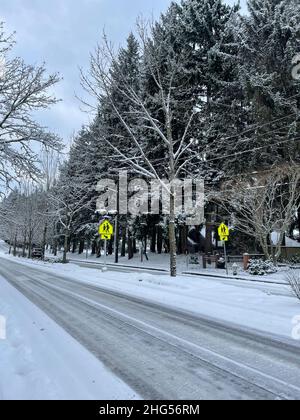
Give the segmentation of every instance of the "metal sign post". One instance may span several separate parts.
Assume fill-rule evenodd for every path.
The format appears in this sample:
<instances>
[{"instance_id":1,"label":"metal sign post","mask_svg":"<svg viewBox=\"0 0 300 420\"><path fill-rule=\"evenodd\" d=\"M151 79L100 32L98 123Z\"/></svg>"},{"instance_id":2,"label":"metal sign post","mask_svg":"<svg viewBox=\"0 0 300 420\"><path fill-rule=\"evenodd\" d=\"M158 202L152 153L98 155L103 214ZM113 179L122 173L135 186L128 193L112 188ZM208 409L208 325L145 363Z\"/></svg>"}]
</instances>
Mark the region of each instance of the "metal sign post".
<instances>
[{"instance_id":1,"label":"metal sign post","mask_svg":"<svg viewBox=\"0 0 300 420\"><path fill-rule=\"evenodd\" d=\"M226 243L229 239L230 231L228 226L224 223L223 223L219 226L218 231L220 239L223 243L224 247L224 254L226 270L226 274L229 275L228 262L228 258L227 254Z\"/></svg>"}]
</instances>

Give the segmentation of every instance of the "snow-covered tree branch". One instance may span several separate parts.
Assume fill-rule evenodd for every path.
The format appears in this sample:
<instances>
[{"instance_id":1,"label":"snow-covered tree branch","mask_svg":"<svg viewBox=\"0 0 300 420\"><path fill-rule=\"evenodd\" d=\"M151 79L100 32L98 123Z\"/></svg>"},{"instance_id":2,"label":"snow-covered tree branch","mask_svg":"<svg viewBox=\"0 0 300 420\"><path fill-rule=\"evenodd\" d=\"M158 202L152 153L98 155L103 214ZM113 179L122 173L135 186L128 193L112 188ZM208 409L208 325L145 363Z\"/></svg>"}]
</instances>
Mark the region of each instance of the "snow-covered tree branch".
<instances>
[{"instance_id":1,"label":"snow-covered tree branch","mask_svg":"<svg viewBox=\"0 0 300 420\"><path fill-rule=\"evenodd\" d=\"M232 215L232 223L235 229L256 239L263 251L267 259L274 259L276 262L281 255L282 246L285 233L287 233L293 218L297 212L300 200L300 169L299 165L292 164L281 168L275 168L264 174L257 174L256 176L238 177L232 181L224 183L223 188L219 193L211 192L209 199L221 204L227 213ZM275 232L277 237L273 248L272 240L272 236Z\"/></svg>"},{"instance_id":2,"label":"snow-covered tree branch","mask_svg":"<svg viewBox=\"0 0 300 420\"><path fill-rule=\"evenodd\" d=\"M5 58L5 64L0 79L0 182L5 185L9 184L11 180L18 180L22 175L35 177L34 176L38 171L38 157L32 146L35 142L48 147L56 148L60 148L60 140L45 128L35 121L33 116L34 112L45 109L57 102L56 98L49 91L59 80L59 76L55 74L48 76L44 65L38 66L33 66L25 64L21 58L10 58L12 53L13 41L11 37L5 37L3 30L3 26L1 23L0 28L0 54L4 54Z\"/></svg>"}]
</instances>

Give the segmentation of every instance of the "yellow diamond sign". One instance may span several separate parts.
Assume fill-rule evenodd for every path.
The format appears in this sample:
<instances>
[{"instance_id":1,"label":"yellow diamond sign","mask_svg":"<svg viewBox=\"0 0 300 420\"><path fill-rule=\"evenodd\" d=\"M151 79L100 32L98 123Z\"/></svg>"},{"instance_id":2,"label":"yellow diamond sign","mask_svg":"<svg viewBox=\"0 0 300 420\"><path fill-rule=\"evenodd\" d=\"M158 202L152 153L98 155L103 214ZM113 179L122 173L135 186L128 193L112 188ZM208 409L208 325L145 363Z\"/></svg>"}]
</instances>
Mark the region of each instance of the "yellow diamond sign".
<instances>
[{"instance_id":1,"label":"yellow diamond sign","mask_svg":"<svg viewBox=\"0 0 300 420\"><path fill-rule=\"evenodd\" d=\"M218 231L218 233L221 241L228 241L229 236L230 232L229 231L229 227L224 223L223 223L219 226Z\"/></svg>"},{"instance_id":2,"label":"yellow diamond sign","mask_svg":"<svg viewBox=\"0 0 300 420\"><path fill-rule=\"evenodd\" d=\"M102 239L109 240L110 240L112 236L114 233L114 228L112 224L107 220L105 220L100 224L99 229L99 234L100 234Z\"/></svg>"}]
</instances>

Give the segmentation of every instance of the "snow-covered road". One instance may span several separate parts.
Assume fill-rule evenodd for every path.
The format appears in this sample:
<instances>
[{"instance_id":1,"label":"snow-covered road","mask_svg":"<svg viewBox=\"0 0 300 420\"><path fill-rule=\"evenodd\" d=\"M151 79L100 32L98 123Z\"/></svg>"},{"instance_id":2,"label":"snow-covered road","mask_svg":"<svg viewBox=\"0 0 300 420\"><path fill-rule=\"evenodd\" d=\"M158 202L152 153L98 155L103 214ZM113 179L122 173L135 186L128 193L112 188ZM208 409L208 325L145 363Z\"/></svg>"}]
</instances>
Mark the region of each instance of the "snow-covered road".
<instances>
[{"instance_id":1,"label":"snow-covered road","mask_svg":"<svg viewBox=\"0 0 300 420\"><path fill-rule=\"evenodd\" d=\"M102 288L95 285L70 280L62 274L42 271L38 266L34 267L22 265L8 259L1 259L0 274L47 314L100 360L114 373L145 399L270 399L285 398L300 399L300 372L299 368L300 348L287 340L277 341L262 335L236 328L228 323L216 322L207 318L165 307L163 305Z\"/></svg>"}]
</instances>

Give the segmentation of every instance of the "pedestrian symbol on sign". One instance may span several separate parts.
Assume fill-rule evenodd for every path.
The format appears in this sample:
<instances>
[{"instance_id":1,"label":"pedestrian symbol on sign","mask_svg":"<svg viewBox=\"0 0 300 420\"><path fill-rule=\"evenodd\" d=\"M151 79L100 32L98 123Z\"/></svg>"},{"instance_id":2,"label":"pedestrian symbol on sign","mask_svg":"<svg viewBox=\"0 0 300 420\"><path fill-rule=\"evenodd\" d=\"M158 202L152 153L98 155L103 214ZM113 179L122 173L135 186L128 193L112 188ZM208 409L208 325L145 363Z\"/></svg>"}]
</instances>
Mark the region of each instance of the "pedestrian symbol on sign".
<instances>
[{"instance_id":1,"label":"pedestrian symbol on sign","mask_svg":"<svg viewBox=\"0 0 300 420\"><path fill-rule=\"evenodd\" d=\"M100 234L102 239L106 240L110 240L114 232L114 229L112 224L107 220L106 220L102 222L99 227L99 234Z\"/></svg>"}]
</instances>

